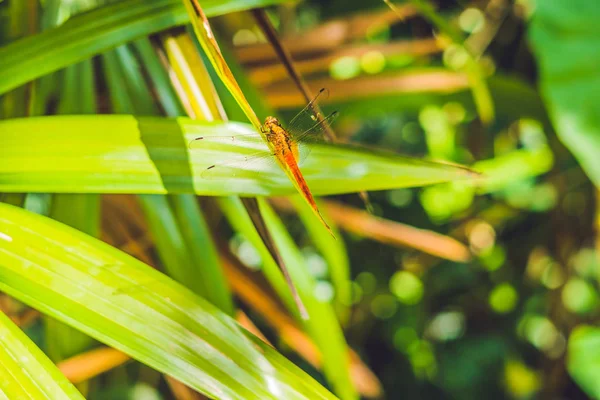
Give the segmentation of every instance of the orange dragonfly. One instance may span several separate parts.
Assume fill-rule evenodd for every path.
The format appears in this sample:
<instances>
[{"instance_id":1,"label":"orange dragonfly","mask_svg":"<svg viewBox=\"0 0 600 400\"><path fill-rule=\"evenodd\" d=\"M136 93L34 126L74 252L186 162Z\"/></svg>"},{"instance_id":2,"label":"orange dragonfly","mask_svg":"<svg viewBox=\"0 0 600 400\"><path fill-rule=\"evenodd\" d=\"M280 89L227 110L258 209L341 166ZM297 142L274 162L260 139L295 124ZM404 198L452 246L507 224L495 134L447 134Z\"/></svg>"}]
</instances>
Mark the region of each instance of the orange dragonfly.
<instances>
[{"instance_id":1,"label":"orange dragonfly","mask_svg":"<svg viewBox=\"0 0 600 400\"><path fill-rule=\"evenodd\" d=\"M323 132L338 114L334 112L325 117L315 111L315 103L328 95L327 89L321 89L314 99L290 121L288 128L284 128L278 119L271 116L267 117L261 129L266 139L268 150L261 150L237 160L211 165L201 175L203 179L220 178L234 176L241 171L247 171L260 170L259 164L269 164L277 162L290 178L321 222L333 236L333 232L320 213L312 194L298 166L307 158L310 149L306 146L306 142L319 141L322 137ZM246 145L251 148L264 148L265 139L255 134L242 134L229 136L202 136L195 139L192 143L200 141L207 142L218 141L222 143L237 143Z\"/></svg>"}]
</instances>

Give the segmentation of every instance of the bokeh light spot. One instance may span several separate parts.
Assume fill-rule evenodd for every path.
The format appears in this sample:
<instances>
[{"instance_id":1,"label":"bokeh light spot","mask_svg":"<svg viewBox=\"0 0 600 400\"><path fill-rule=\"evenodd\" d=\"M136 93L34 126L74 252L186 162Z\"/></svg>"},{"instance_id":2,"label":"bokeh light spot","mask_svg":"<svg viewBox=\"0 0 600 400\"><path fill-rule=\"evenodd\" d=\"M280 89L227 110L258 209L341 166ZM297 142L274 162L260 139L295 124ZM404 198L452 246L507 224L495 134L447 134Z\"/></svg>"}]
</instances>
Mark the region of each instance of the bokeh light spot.
<instances>
[{"instance_id":1,"label":"bokeh light spot","mask_svg":"<svg viewBox=\"0 0 600 400\"><path fill-rule=\"evenodd\" d=\"M545 317L537 315L534 315L527 318L524 328L527 340L540 350L547 351L551 350L558 338L559 334L553 323Z\"/></svg>"},{"instance_id":2,"label":"bokeh light spot","mask_svg":"<svg viewBox=\"0 0 600 400\"><path fill-rule=\"evenodd\" d=\"M466 111L464 107L461 103L455 102L447 102L442 108L449 122L455 125L461 123L465 119L466 115Z\"/></svg>"},{"instance_id":3,"label":"bokeh light spot","mask_svg":"<svg viewBox=\"0 0 600 400\"><path fill-rule=\"evenodd\" d=\"M589 283L582 279L576 278L571 278L565 285L562 290L562 300L565 308L574 313L581 314L586 314L594 310L598 303L598 296L593 288Z\"/></svg>"},{"instance_id":4,"label":"bokeh light spot","mask_svg":"<svg viewBox=\"0 0 600 400\"><path fill-rule=\"evenodd\" d=\"M565 279L565 274L561 265L556 262L552 262L547 264L542 274L541 279L542 284L549 289L555 289L559 287L564 283Z\"/></svg>"},{"instance_id":5,"label":"bokeh light spot","mask_svg":"<svg viewBox=\"0 0 600 400\"><path fill-rule=\"evenodd\" d=\"M364 271L358 274L356 278L356 282L360 285L364 294L367 295L373 293L376 287L377 283L376 277L372 273Z\"/></svg>"},{"instance_id":6,"label":"bokeh light spot","mask_svg":"<svg viewBox=\"0 0 600 400\"><path fill-rule=\"evenodd\" d=\"M390 204L396 207L404 207L408 206L411 202L413 197L413 192L409 189L398 189L394 190L387 191L387 198Z\"/></svg>"},{"instance_id":7,"label":"bokeh light spot","mask_svg":"<svg viewBox=\"0 0 600 400\"><path fill-rule=\"evenodd\" d=\"M313 291L315 298L322 302L331 302L334 296L335 292L333 287L329 281L319 280L315 285Z\"/></svg>"},{"instance_id":8,"label":"bokeh light spot","mask_svg":"<svg viewBox=\"0 0 600 400\"><path fill-rule=\"evenodd\" d=\"M478 32L482 30L485 24L485 17L482 11L476 8L471 7L466 9L460 14L459 19L459 25L464 32L470 33L474 33Z\"/></svg>"},{"instance_id":9,"label":"bokeh light spot","mask_svg":"<svg viewBox=\"0 0 600 400\"><path fill-rule=\"evenodd\" d=\"M576 271L580 276L589 277L600 277L600 255L595 249L591 248L584 248L571 257L570 261Z\"/></svg>"},{"instance_id":10,"label":"bokeh light spot","mask_svg":"<svg viewBox=\"0 0 600 400\"><path fill-rule=\"evenodd\" d=\"M493 227L488 223L484 221L480 220L476 220L471 222L467 228L468 232L468 237L471 249L474 253L478 254L489 249L493 247L495 243L496 233Z\"/></svg>"},{"instance_id":11,"label":"bokeh light spot","mask_svg":"<svg viewBox=\"0 0 600 400\"><path fill-rule=\"evenodd\" d=\"M543 129L543 127L539 121L530 119L521 119L518 123L518 128L519 132L520 140L524 147L531 150L536 150L542 148L547 145L547 139Z\"/></svg>"},{"instance_id":12,"label":"bokeh light spot","mask_svg":"<svg viewBox=\"0 0 600 400\"><path fill-rule=\"evenodd\" d=\"M455 44L451 44L444 49L443 58L444 64L450 68L455 70L459 70L463 68L466 64L469 58L469 56L465 49L460 46Z\"/></svg>"},{"instance_id":13,"label":"bokeh light spot","mask_svg":"<svg viewBox=\"0 0 600 400\"><path fill-rule=\"evenodd\" d=\"M423 296L424 289L421 280L415 275L407 271L397 271L392 277L389 284L390 286L390 290L398 299L402 303L411 305L419 303Z\"/></svg>"},{"instance_id":14,"label":"bokeh light spot","mask_svg":"<svg viewBox=\"0 0 600 400\"><path fill-rule=\"evenodd\" d=\"M392 317L395 313L397 309L397 300L392 295L386 294L378 294L371 302L371 311L376 318L383 319L388 319Z\"/></svg>"},{"instance_id":15,"label":"bokeh light spot","mask_svg":"<svg viewBox=\"0 0 600 400\"><path fill-rule=\"evenodd\" d=\"M402 128L401 132L401 136L404 141L411 144L415 144L419 141L421 134L419 126L416 122L407 122Z\"/></svg>"},{"instance_id":16,"label":"bokeh light spot","mask_svg":"<svg viewBox=\"0 0 600 400\"><path fill-rule=\"evenodd\" d=\"M489 303L493 310L498 313L503 314L507 313L513 310L517 304L518 298L518 294L514 287L507 283L503 283L496 286L491 292L489 296Z\"/></svg>"},{"instance_id":17,"label":"bokeh light spot","mask_svg":"<svg viewBox=\"0 0 600 400\"><path fill-rule=\"evenodd\" d=\"M537 373L523 364L513 360L506 361L504 375L507 390L516 398L529 398L534 393L539 390L541 381Z\"/></svg>"},{"instance_id":18,"label":"bokeh light spot","mask_svg":"<svg viewBox=\"0 0 600 400\"><path fill-rule=\"evenodd\" d=\"M419 338L415 329L408 327L400 327L395 331L393 341L395 348L401 351L406 352L411 347L413 343L420 339Z\"/></svg>"},{"instance_id":19,"label":"bokeh light spot","mask_svg":"<svg viewBox=\"0 0 600 400\"><path fill-rule=\"evenodd\" d=\"M436 370L436 361L432 344L425 340L418 340L413 343L408 350L410 360L416 375L420 377L433 377Z\"/></svg>"},{"instance_id":20,"label":"bokeh light spot","mask_svg":"<svg viewBox=\"0 0 600 400\"><path fill-rule=\"evenodd\" d=\"M331 63L330 68L330 74L334 79L343 80L349 79L358 76L360 73L361 68L359 60L355 57L349 56L345 56L337 59Z\"/></svg>"},{"instance_id":21,"label":"bokeh light spot","mask_svg":"<svg viewBox=\"0 0 600 400\"><path fill-rule=\"evenodd\" d=\"M453 340L459 337L463 334L465 327L465 319L463 313L455 311L446 312L440 313L432 319L426 329L426 335L431 338L440 341L446 341Z\"/></svg>"},{"instance_id":22,"label":"bokeh light spot","mask_svg":"<svg viewBox=\"0 0 600 400\"><path fill-rule=\"evenodd\" d=\"M496 245L480 253L479 256L481 262L488 271L495 271L499 269L505 263L506 257L506 253L503 247Z\"/></svg>"},{"instance_id":23,"label":"bokeh light spot","mask_svg":"<svg viewBox=\"0 0 600 400\"><path fill-rule=\"evenodd\" d=\"M248 241L244 239L241 235L236 235L230 242L230 247L231 251L235 254L242 263L251 269L259 270L262 262L260 255L253 245Z\"/></svg>"},{"instance_id":24,"label":"bokeh light spot","mask_svg":"<svg viewBox=\"0 0 600 400\"><path fill-rule=\"evenodd\" d=\"M351 281L347 281L340 288L340 292L338 296L343 305L347 306L351 306L360 302L363 296L363 290L361 286L357 282Z\"/></svg>"},{"instance_id":25,"label":"bokeh light spot","mask_svg":"<svg viewBox=\"0 0 600 400\"><path fill-rule=\"evenodd\" d=\"M248 29L239 29L234 35L232 39L234 46L243 46L250 45L258 43L258 36L252 31Z\"/></svg>"},{"instance_id":26,"label":"bokeh light spot","mask_svg":"<svg viewBox=\"0 0 600 400\"><path fill-rule=\"evenodd\" d=\"M381 72L385 67L386 61L384 56L381 52L377 51L369 51L362 55L360 61L361 66L364 71L370 74L375 74Z\"/></svg>"},{"instance_id":27,"label":"bokeh light spot","mask_svg":"<svg viewBox=\"0 0 600 400\"><path fill-rule=\"evenodd\" d=\"M328 271L328 267L326 261L320 255L315 252L311 250L307 250L302 252L309 272L313 277L321 279L327 276Z\"/></svg>"}]
</instances>

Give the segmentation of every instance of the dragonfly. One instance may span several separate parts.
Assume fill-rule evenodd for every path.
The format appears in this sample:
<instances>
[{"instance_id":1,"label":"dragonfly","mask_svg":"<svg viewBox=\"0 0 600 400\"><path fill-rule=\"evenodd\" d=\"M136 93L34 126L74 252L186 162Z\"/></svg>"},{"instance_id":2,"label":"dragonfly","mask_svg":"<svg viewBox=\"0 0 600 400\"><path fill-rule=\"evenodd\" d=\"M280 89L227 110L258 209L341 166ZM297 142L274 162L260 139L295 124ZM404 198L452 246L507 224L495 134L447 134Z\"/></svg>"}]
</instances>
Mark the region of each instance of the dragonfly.
<instances>
[{"instance_id":1,"label":"dragonfly","mask_svg":"<svg viewBox=\"0 0 600 400\"><path fill-rule=\"evenodd\" d=\"M221 178L228 176L235 176L237 172L255 170L260 163L278 163L290 178L312 210L333 237L333 232L322 216L317 206L311 191L302 174L299 167L309 154L310 150L305 143L322 140L322 135L339 113L335 111L325 117L316 111L316 103L329 96L327 89L323 88L290 122L286 129L276 117L268 116L261 128L267 143L268 150L261 150L249 155L243 156L241 160L235 160L209 166L201 175L203 179ZM241 143L246 144L250 147L264 147L264 139L255 134L241 134L228 136L202 136L194 139L191 144L201 142Z\"/></svg>"}]
</instances>

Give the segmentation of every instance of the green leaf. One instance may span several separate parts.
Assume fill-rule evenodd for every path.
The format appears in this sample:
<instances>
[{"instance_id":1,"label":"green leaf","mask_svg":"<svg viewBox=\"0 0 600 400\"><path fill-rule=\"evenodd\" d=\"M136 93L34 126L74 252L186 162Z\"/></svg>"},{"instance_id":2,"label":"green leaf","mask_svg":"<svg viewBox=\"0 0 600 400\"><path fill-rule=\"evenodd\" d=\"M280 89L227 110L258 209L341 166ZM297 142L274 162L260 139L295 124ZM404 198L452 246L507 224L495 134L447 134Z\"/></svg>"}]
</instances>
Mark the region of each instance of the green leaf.
<instances>
[{"instance_id":1,"label":"green leaf","mask_svg":"<svg viewBox=\"0 0 600 400\"><path fill-rule=\"evenodd\" d=\"M228 221L235 231L243 235L246 240L256 249L262 261L262 271L272 287L290 312L299 318L299 311L279 266L278 266L254 225L250 216L242 201L239 197L230 196L217 198L218 203Z\"/></svg>"},{"instance_id":2,"label":"green leaf","mask_svg":"<svg viewBox=\"0 0 600 400\"><path fill-rule=\"evenodd\" d=\"M0 290L53 317L72 326L105 343L213 398L250 399L334 399L332 395L307 375L277 354L273 349L248 333L232 319L207 302L176 282L132 257L100 241L48 218L33 214L17 207L0 204Z\"/></svg>"},{"instance_id":3,"label":"green leaf","mask_svg":"<svg viewBox=\"0 0 600 400\"><path fill-rule=\"evenodd\" d=\"M198 269L195 279L204 282L203 296L212 303L228 314L233 315L235 309L227 281L221 269L219 258L211 236L209 227L194 195L184 195L170 196L171 204L181 232L194 265L200 265L204 267Z\"/></svg>"},{"instance_id":4,"label":"green leaf","mask_svg":"<svg viewBox=\"0 0 600 400\"><path fill-rule=\"evenodd\" d=\"M346 399L355 397L353 386L349 379L347 356L348 352L344 338L338 322L330 304L319 301L314 295L314 280L310 275L297 248L294 244L282 223L275 215L270 207L261 202L261 213L299 293L310 317L307 321L300 318L297 307L293 300L289 289L279 268L265 245L262 241L240 199L235 197L218 198L219 204L230 224L254 246L262 260L262 271L274 290L283 301L289 311L295 315L297 320L305 326L307 331L318 346L321 352L324 372L341 398Z\"/></svg>"},{"instance_id":5,"label":"green leaf","mask_svg":"<svg viewBox=\"0 0 600 400\"><path fill-rule=\"evenodd\" d=\"M350 377L349 368L350 362L348 350L344 336L331 304L326 300L318 299L316 292L316 282L310 274L301 254L287 231L285 226L272 209L263 199L259 199L261 213L278 249L287 266L291 276L310 317L308 320L303 321L306 329L319 348L322 355L323 370L334 389L341 399L359 399Z\"/></svg>"},{"instance_id":6,"label":"green leaf","mask_svg":"<svg viewBox=\"0 0 600 400\"><path fill-rule=\"evenodd\" d=\"M573 330L569 339L568 346L568 351L567 368L570 374L573 378L587 394L594 398L600 398L600 381L598 377L600 373L600 329L590 326L580 325Z\"/></svg>"},{"instance_id":7,"label":"green leaf","mask_svg":"<svg viewBox=\"0 0 600 400\"><path fill-rule=\"evenodd\" d=\"M596 1L585 0L565 1L537 1L536 10L530 26L529 34L540 69L540 84L551 119L561 141L571 150L595 185L600 187L600 116L598 109L600 102L600 76L598 68L600 64L600 42L598 38L600 34L600 4Z\"/></svg>"},{"instance_id":8,"label":"green leaf","mask_svg":"<svg viewBox=\"0 0 600 400\"><path fill-rule=\"evenodd\" d=\"M0 377L0 399L84 399L77 389L73 386L47 357L4 313L0 312Z\"/></svg>"},{"instance_id":9,"label":"green leaf","mask_svg":"<svg viewBox=\"0 0 600 400\"><path fill-rule=\"evenodd\" d=\"M173 196L169 199L163 196L149 195L140 195L139 199L148 220L148 228L154 238L160 258L170 276L211 302L230 315L234 313L233 302L218 260L217 254L202 214L194 196L182 194ZM106 74L106 79L111 88L111 96L114 111L123 113L134 112L141 114L157 114L155 103L136 100L141 99L153 99L152 94L141 72L142 68L128 46L121 46L115 50L116 60L111 57L112 52L105 54L105 58L112 67ZM158 83L157 92L161 93L160 100L166 111L174 113L182 111L172 90L166 90L170 85L166 71L151 54L152 50L149 40L136 42L153 83Z\"/></svg>"},{"instance_id":10,"label":"green leaf","mask_svg":"<svg viewBox=\"0 0 600 400\"><path fill-rule=\"evenodd\" d=\"M76 16L57 28L48 30L40 34L27 37L0 48L0 94L8 91L36 78L83 60L138 38L189 22L186 11L180 0L128 0L119 2ZM202 5L206 14L210 17L247 9L267 6L281 2L281 0L203 0Z\"/></svg>"},{"instance_id":11,"label":"green leaf","mask_svg":"<svg viewBox=\"0 0 600 400\"><path fill-rule=\"evenodd\" d=\"M198 136L251 134L255 131L248 124L194 121L187 118L163 118L114 115L110 116L58 116L8 120L0 122L0 139L4 145L0 148L0 191L9 192L147 193L195 193L203 195L285 195L295 193L292 184L277 165L271 165L260 173L253 171L240 171L233 181L229 175L216 179L203 179L202 172L212 165L257 151L244 146L267 146L257 138L257 143L214 143L208 148L188 148L189 143ZM470 179L474 175L463 168L344 145L311 144L312 151L300 168L314 194L321 195L420 186L448 181Z\"/></svg>"},{"instance_id":12,"label":"green leaf","mask_svg":"<svg viewBox=\"0 0 600 400\"><path fill-rule=\"evenodd\" d=\"M327 230L313 217L311 209L297 196L293 196L291 200L314 245L322 255L327 263L329 276L331 282L335 291L336 308L339 312L342 318L347 317L347 305L350 304L350 294L348 287L350 280L350 268L347 250L340 233L336 230L335 232L337 239L331 236ZM327 210L320 207L323 211L325 217L327 220Z\"/></svg>"},{"instance_id":13,"label":"green leaf","mask_svg":"<svg viewBox=\"0 0 600 400\"><path fill-rule=\"evenodd\" d=\"M50 216L54 219L95 237L99 237L100 213L100 195L90 194L56 194L53 199ZM45 334L47 352L53 361L58 362L89 349L95 342L88 336L51 318L44 318Z\"/></svg>"},{"instance_id":14,"label":"green leaf","mask_svg":"<svg viewBox=\"0 0 600 400\"><path fill-rule=\"evenodd\" d=\"M254 126L259 133L263 134L262 125L253 109L246 98L237 81L224 58L222 54L206 15L202 8L205 4L200 5L198 0L183 0L197 39L219 78L229 91L245 114L248 119Z\"/></svg>"},{"instance_id":15,"label":"green leaf","mask_svg":"<svg viewBox=\"0 0 600 400\"><path fill-rule=\"evenodd\" d=\"M144 212L152 238L165 269L169 276L192 290L196 293L202 295L206 290L207 283L200 278L199 273L201 269L201 265L195 264L192 260L182 233L166 196L150 195L140 196L140 203Z\"/></svg>"},{"instance_id":16,"label":"green leaf","mask_svg":"<svg viewBox=\"0 0 600 400\"><path fill-rule=\"evenodd\" d=\"M169 79L168 72L166 71L153 47L149 38L145 37L135 41L133 45L139 54L140 58L142 64L148 72L149 77L156 92L160 104L164 110L165 114L169 116L177 116L186 115L180 101L175 92Z\"/></svg>"},{"instance_id":17,"label":"green leaf","mask_svg":"<svg viewBox=\"0 0 600 400\"><path fill-rule=\"evenodd\" d=\"M94 74L94 69L91 58L80 63L68 66L64 71L57 110L58 114L92 114L96 112L96 100ZM53 196L49 215L54 219L95 237L99 237L100 227L100 194L57 194ZM46 353L55 363L90 349L97 343L92 338L52 318L43 318L45 334ZM83 394L87 394L87 383L82 383L77 386ZM40 111L46 109L46 103L42 103ZM38 82L44 82L44 78Z\"/></svg>"}]
</instances>

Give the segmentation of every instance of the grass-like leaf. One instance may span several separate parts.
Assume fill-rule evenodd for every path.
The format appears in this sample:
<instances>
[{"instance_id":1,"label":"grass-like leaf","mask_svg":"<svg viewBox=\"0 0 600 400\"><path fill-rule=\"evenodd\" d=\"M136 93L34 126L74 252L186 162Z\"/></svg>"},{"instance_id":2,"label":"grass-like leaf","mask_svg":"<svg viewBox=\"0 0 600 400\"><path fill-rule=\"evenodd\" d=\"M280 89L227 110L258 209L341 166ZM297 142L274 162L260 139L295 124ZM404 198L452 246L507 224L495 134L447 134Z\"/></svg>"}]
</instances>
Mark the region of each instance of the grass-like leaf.
<instances>
[{"instance_id":1,"label":"grass-like leaf","mask_svg":"<svg viewBox=\"0 0 600 400\"><path fill-rule=\"evenodd\" d=\"M310 319L304 322L305 328L318 346L322 354L323 370L328 379L341 399L359 399L356 390L350 379L349 369L350 361L348 350L343 333L336 318L333 308L328 301L319 299L314 291L316 283L313 277L306 273L306 265L299 250L283 224L269 205L262 199L259 203L267 226L286 263L290 266L289 271L310 315Z\"/></svg>"},{"instance_id":2,"label":"grass-like leaf","mask_svg":"<svg viewBox=\"0 0 600 400\"><path fill-rule=\"evenodd\" d=\"M6 204L0 204L0 290L61 321L66 323L211 397L237 399L334 399L333 395L267 345L245 331L232 319L176 282L123 252L55 221Z\"/></svg>"},{"instance_id":3,"label":"grass-like leaf","mask_svg":"<svg viewBox=\"0 0 600 400\"><path fill-rule=\"evenodd\" d=\"M210 148L196 147L190 150L188 144L198 136L246 134L255 132L250 125L237 123L211 123L181 118L174 119L120 115L116 116L65 116L19 119L0 122L0 135L3 145L0 151L0 191L8 192L135 193L195 193L203 195L238 195L257 196L286 195L294 193L293 185L275 164L260 173L253 171L241 171L234 177L203 179L202 174L209 166L256 150L250 150L241 142L236 145L213 143ZM419 186L448 181L469 179L475 175L463 168L342 145L312 144L312 152L301 167L305 178L316 195Z\"/></svg>"},{"instance_id":4,"label":"grass-like leaf","mask_svg":"<svg viewBox=\"0 0 600 400\"><path fill-rule=\"evenodd\" d=\"M84 400L81 394L61 373L42 351L4 314L0 312L0 365L0 398L5 399L59 399Z\"/></svg>"},{"instance_id":5,"label":"grass-like leaf","mask_svg":"<svg viewBox=\"0 0 600 400\"><path fill-rule=\"evenodd\" d=\"M179 0L128 0L115 3L72 18L62 25L39 34L27 37L0 48L0 94L44 75L98 54L138 38L189 22L185 9ZM275 4L281 0L203 0L204 11L209 17L236 11Z\"/></svg>"},{"instance_id":6,"label":"grass-like leaf","mask_svg":"<svg viewBox=\"0 0 600 400\"><path fill-rule=\"evenodd\" d=\"M185 5L198 40L219 77L230 92L258 132L262 132L261 128L261 124L256 114L248 102L238 83L223 56L213 33L206 15L201 6L198 0L182 0Z\"/></svg>"},{"instance_id":7,"label":"grass-like leaf","mask_svg":"<svg viewBox=\"0 0 600 400\"><path fill-rule=\"evenodd\" d=\"M600 17L600 8L597 2L580 0L575 2L562 2L558 1L540 2L536 9L529 31L529 36L538 61L540 74L540 85L550 116L559 138L573 153L585 171L596 186L600 187L600 115L597 110L600 99L600 79L598 75L598 64L600 60L600 44L597 38L600 33L600 26L596 23Z\"/></svg>"}]
</instances>

